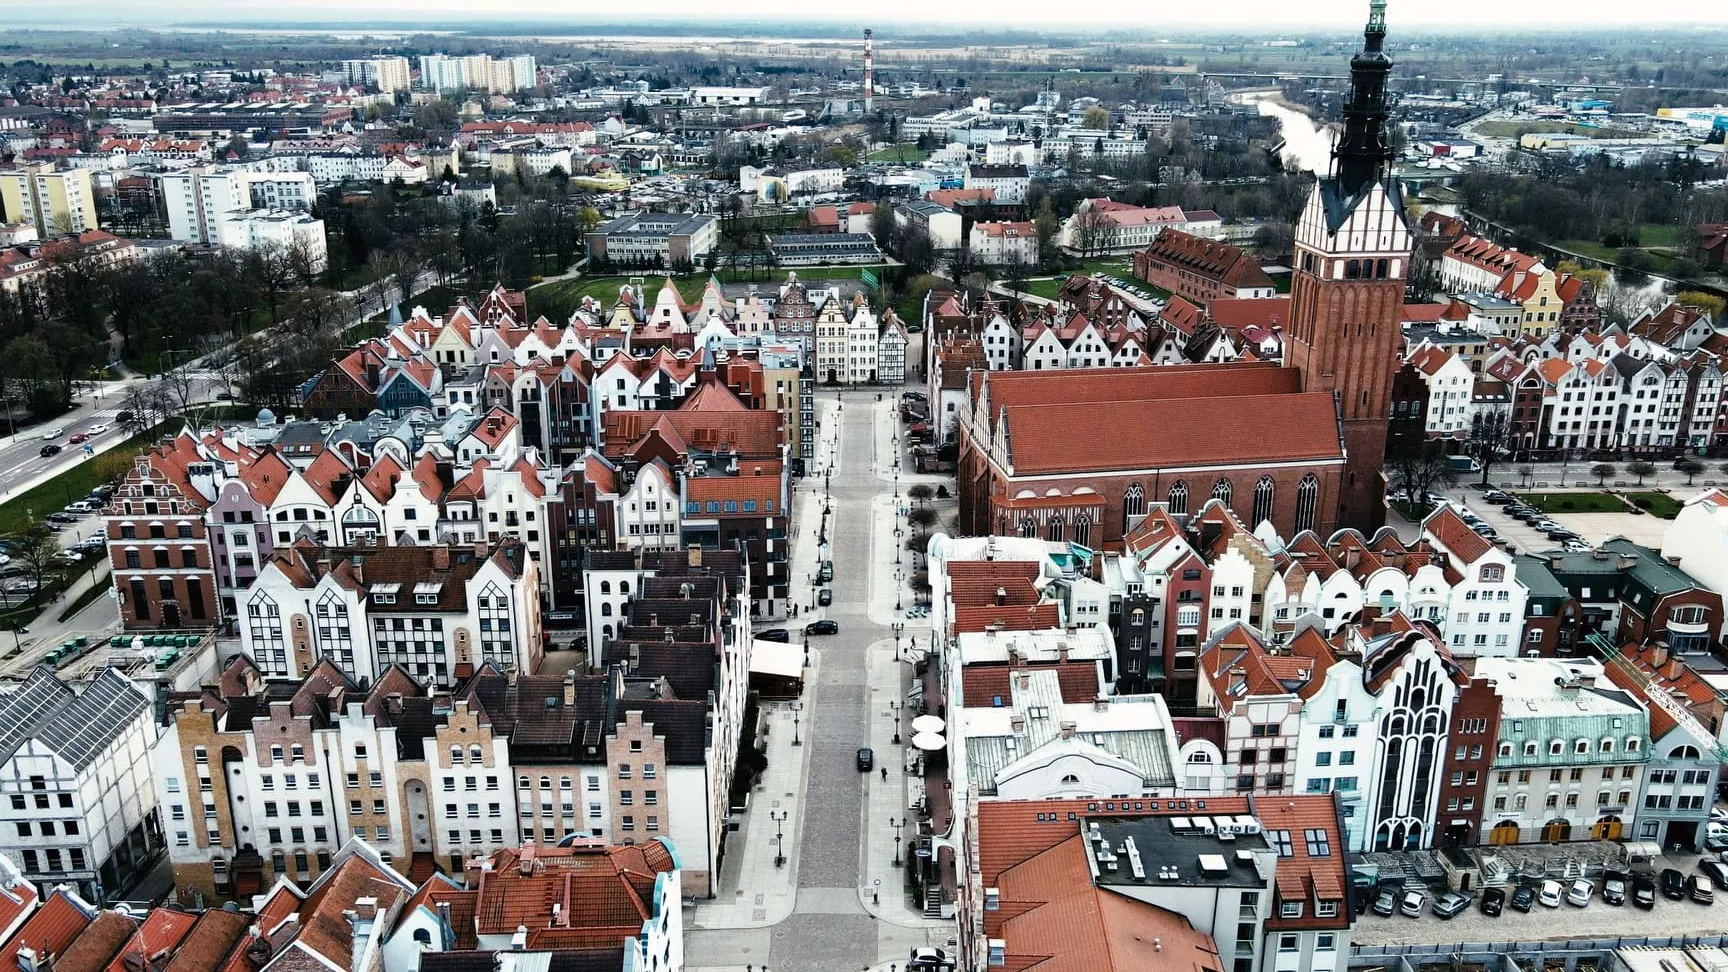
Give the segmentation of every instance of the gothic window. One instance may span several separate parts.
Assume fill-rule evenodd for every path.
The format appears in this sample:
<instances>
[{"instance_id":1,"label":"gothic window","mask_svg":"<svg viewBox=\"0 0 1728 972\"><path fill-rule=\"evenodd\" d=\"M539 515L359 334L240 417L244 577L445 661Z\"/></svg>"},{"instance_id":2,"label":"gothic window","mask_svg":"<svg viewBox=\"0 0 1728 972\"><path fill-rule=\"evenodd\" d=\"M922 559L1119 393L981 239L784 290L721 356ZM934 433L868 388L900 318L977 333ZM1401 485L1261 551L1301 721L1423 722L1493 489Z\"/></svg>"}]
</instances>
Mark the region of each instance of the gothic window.
<instances>
[{"instance_id":1,"label":"gothic window","mask_svg":"<svg viewBox=\"0 0 1728 972\"><path fill-rule=\"evenodd\" d=\"M1360 279L1361 275L1361 261L1353 259L1346 261L1345 268L1345 278L1351 280Z\"/></svg>"},{"instance_id":2,"label":"gothic window","mask_svg":"<svg viewBox=\"0 0 1728 972\"><path fill-rule=\"evenodd\" d=\"M1145 500L1143 488L1138 482L1128 485L1124 493L1123 502L1124 517L1130 517L1141 516L1145 514Z\"/></svg>"},{"instance_id":3,"label":"gothic window","mask_svg":"<svg viewBox=\"0 0 1728 972\"><path fill-rule=\"evenodd\" d=\"M1021 526L1021 536L1027 538L1034 538L1036 535L1036 529L1037 525L1033 516L1028 515L1023 518Z\"/></svg>"},{"instance_id":4,"label":"gothic window","mask_svg":"<svg viewBox=\"0 0 1728 972\"><path fill-rule=\"evenodd\" d=\"M1170 513L1180 515L1186 514L1188 510L1188 490L1185 481L1179 481L1172 485L1168 493L1168 509Z\"/></svg>"},{"instance_id":5,"label":"gothic window","mask_svg":"<svg viewBox=\"0 0 1728 972\"><path fill-rule=\"evenodd\" d=\"M1314 529L1318 494L1318 479L1310 472L1304 476L1298 485L1295 514L1293 526L1295 532Z\"/></svg>"},{"instance_id":6,"label":"gothic window","mask_svg":"<svg viewBox=\"0 0 1728 972\"><path fill-rule=\"evenodd\" d=\"M1249 525L1251 529L1257 527L1260 523L1272 519L1275 494L1275 484L1269 476L1263 476L1256 485L1254 492L1252 517Z\"/></svg>"},{"instance_id":7,"label":"gothic window","mask_svg":"<svg viewBox=\"0 0 1728 972\"><path fill-rule=\"evenodd\" d=\"M1076 516L1074 528L1074 542L1081 546L1087 546L1089 542L1090 523L1088 515L1082 513Z\"/></svg>"},{"instance_id":8,"label":"gothic window","mask_svg":"<svg viewBox=\"0 0 1728 972\"><path fill-rule=\"evenodd\" d=\"M1215 483L1212 489L1211 498L1222 501L1227 507L1232 504L1232 484L1228 479L1220 478Z\"/></svg>"},{"instance_id":9,"label":"gothic window","mask_svg":"<svg viewBox=\"0 0 1728 972\"><path fill-rule=\"evenodd\" d=\"M1047 525L1047 534L1046 539L1057 543L1063 539L1064 525L1062 521L1059 517L1053 516L1049 521Z\"/></svg>"}]
</instances>

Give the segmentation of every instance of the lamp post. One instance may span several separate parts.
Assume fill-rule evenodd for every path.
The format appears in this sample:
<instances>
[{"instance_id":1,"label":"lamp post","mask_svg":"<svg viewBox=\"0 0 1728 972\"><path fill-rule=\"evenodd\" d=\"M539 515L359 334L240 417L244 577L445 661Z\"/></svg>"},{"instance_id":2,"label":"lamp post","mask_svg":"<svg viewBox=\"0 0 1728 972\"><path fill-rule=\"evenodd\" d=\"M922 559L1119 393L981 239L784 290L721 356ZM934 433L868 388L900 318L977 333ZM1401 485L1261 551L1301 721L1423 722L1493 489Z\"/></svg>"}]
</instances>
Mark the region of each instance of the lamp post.
<instances>
[{"instance_id":1,"label":"lamp post","mask_svg":"<svg viewBox=\"0 0 1728 972\"><path fill-rule=\"evenodd\" d=\"M891 817L889 822L895 831L895 854L892 864L896 867L902 867L902 860L900 852L901 835L901 831L907 822L904 817L897 819Z\"/></svg>"},{"instance_id":2,"label":"lamp post","mask_svg":"<svg viewBox=\"0 0 1728 972\"><path fill-rule=\"evenodd\" d=\"M799 726L801 714L803 706L801 702L793 702L791 706L794 722L794 735L793 746L801 746L801 740L799 734Z\"/></svg>"},{"instance_id":3,"label":"lamp post","mask_svg":"<svg viewBox=\"0 0 1728 972\"><path fill-rule=\"evenodd\" d=\"M902 610L902 598L901 583L903 576L903 571L897 566L895 574L896 586L896 611Z\"/></svg>"},{"instance_id":4,"label":"lamp post","mask_svg":"<svg viewBox=\"0 0 1728 972\"><path fill-rule=\"evenodd\" d=\"M901 741L900 729L904 704L896 700L890 700L889 704L894 728L892 740L893 745L899 745Z\"/></svg>"},{"instance_id":5,"label":"lamp post","mask_svg":"<svg viewBox=\"0 0 1728 972\"><path fill-rule=\"evenodd\" d=\"M783 867L785 863L785 856L783 852L783 838L782 825L788 818L789 811L783 810L770 810L770 817L776 824L776 840L777 846L775 862L776 867Z\"/></svg>"}]
</instances>

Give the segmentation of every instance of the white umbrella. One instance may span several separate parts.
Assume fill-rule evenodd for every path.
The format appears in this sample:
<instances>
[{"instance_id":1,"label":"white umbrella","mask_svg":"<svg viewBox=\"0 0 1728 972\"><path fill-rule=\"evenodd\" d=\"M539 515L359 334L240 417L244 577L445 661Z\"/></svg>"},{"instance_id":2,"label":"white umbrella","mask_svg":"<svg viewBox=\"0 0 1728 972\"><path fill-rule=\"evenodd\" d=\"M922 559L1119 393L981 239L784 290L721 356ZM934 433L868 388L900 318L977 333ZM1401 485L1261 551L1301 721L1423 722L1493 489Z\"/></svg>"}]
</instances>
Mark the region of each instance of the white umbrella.
<instances>
[{"instance_id":1,"label":"white umbrella","mask_svg":"<svg viewBox=\"0 0 1728 972\"><path fill-rule=\"evenodd\" d=\"M933 732L919 732L912 738L912 743L915 748L928 752L941 750L946 747L947 741L941 734Z\"/></svg>"},{"instance_id":2,"label":"white umbrella","mask_svg":"<svg viewBox=\"0 0 1728 972\"><path fill-rule=\"evenodd\" d=\"M915 733L941 733L945 728L945 720L935 715L926 714L916 717L912 722L912 728Z\"/></svg>"}]
</instances>

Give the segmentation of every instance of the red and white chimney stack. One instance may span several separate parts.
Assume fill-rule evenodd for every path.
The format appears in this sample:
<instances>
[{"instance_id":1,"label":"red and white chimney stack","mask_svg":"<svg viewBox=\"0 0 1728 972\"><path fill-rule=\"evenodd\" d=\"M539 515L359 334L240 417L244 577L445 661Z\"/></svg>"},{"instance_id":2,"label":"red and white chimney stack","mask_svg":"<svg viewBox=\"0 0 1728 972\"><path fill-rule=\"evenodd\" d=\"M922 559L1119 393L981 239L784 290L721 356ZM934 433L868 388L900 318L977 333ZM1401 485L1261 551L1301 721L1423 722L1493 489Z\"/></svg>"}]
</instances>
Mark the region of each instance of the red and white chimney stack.
<instances>
[{"instance_id":1,"label":"red and white chimney stack","mask_svg":"<svg viewBox=\"0 0 1728 972\"><path fill-rule=\"evenodd\" d=\"M864 109L866 115L871 114L873 110L873 54L872 29L866 28L864 32L865 45L863 67Z\"/></svg>"}]
</instances>

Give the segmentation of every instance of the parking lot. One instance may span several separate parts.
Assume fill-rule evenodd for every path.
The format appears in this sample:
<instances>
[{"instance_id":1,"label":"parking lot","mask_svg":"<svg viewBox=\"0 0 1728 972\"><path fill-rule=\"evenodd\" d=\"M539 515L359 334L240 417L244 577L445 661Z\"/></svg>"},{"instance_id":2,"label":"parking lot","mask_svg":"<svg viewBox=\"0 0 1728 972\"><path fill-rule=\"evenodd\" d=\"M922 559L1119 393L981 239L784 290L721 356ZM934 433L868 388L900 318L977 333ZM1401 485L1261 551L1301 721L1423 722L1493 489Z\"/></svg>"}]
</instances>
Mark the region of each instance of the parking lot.
<instances>
[{"instance_id":1,"label":"parking lot","mask_svg":"<svg viewBox=\"0 0 1728 972\"><path fill-rule=\"evenodd\" d=\"M1643 545L1660 548L1663 533L1670 521L1655 516L1626 513L1551 513L1547 516L1560 525L1575 532L1593 546L1618 535ZM1521 554L1557 549L1561 546L1529 525L1506 515L1504 507L1487 503L1482 492L1470 487L1445 489L1449 499L1464 506L1494 528L1499 537L1509 541L1514 552Z\"/></svg>"},{"instance_id":2,"label":"parking lot","mask_svg":"<svg viewBox=\"0 0 1728 972\"><path fill-rule=\"evenodd\" d=\"M1720 933L1728 920L1727 892L1718 890L1714 906L1664 898L1659 891L1654 909L1647 911L1628 903L1618 906L1606 904L1600 897L1600 876L1591 879L1599 891L1586 908L1563 904L1558 909L1535 905L1530 913L1518 912L1508 905L1499 917L1487 917L1479 911L1480 895L1474 895L1469 908L1451 920L1441 919L1426 911L1416 920L1397 914L1384 918L1371 910L1357 919L1352 934L1353 943L1360 945L1432 944L1453 941L1529 941L1617 935L1632 936L1671 936ZM1658 867L1673 867L1688 876L1697 872L1698 855L1663 857Z\"/></svg>"}]
</instances>

